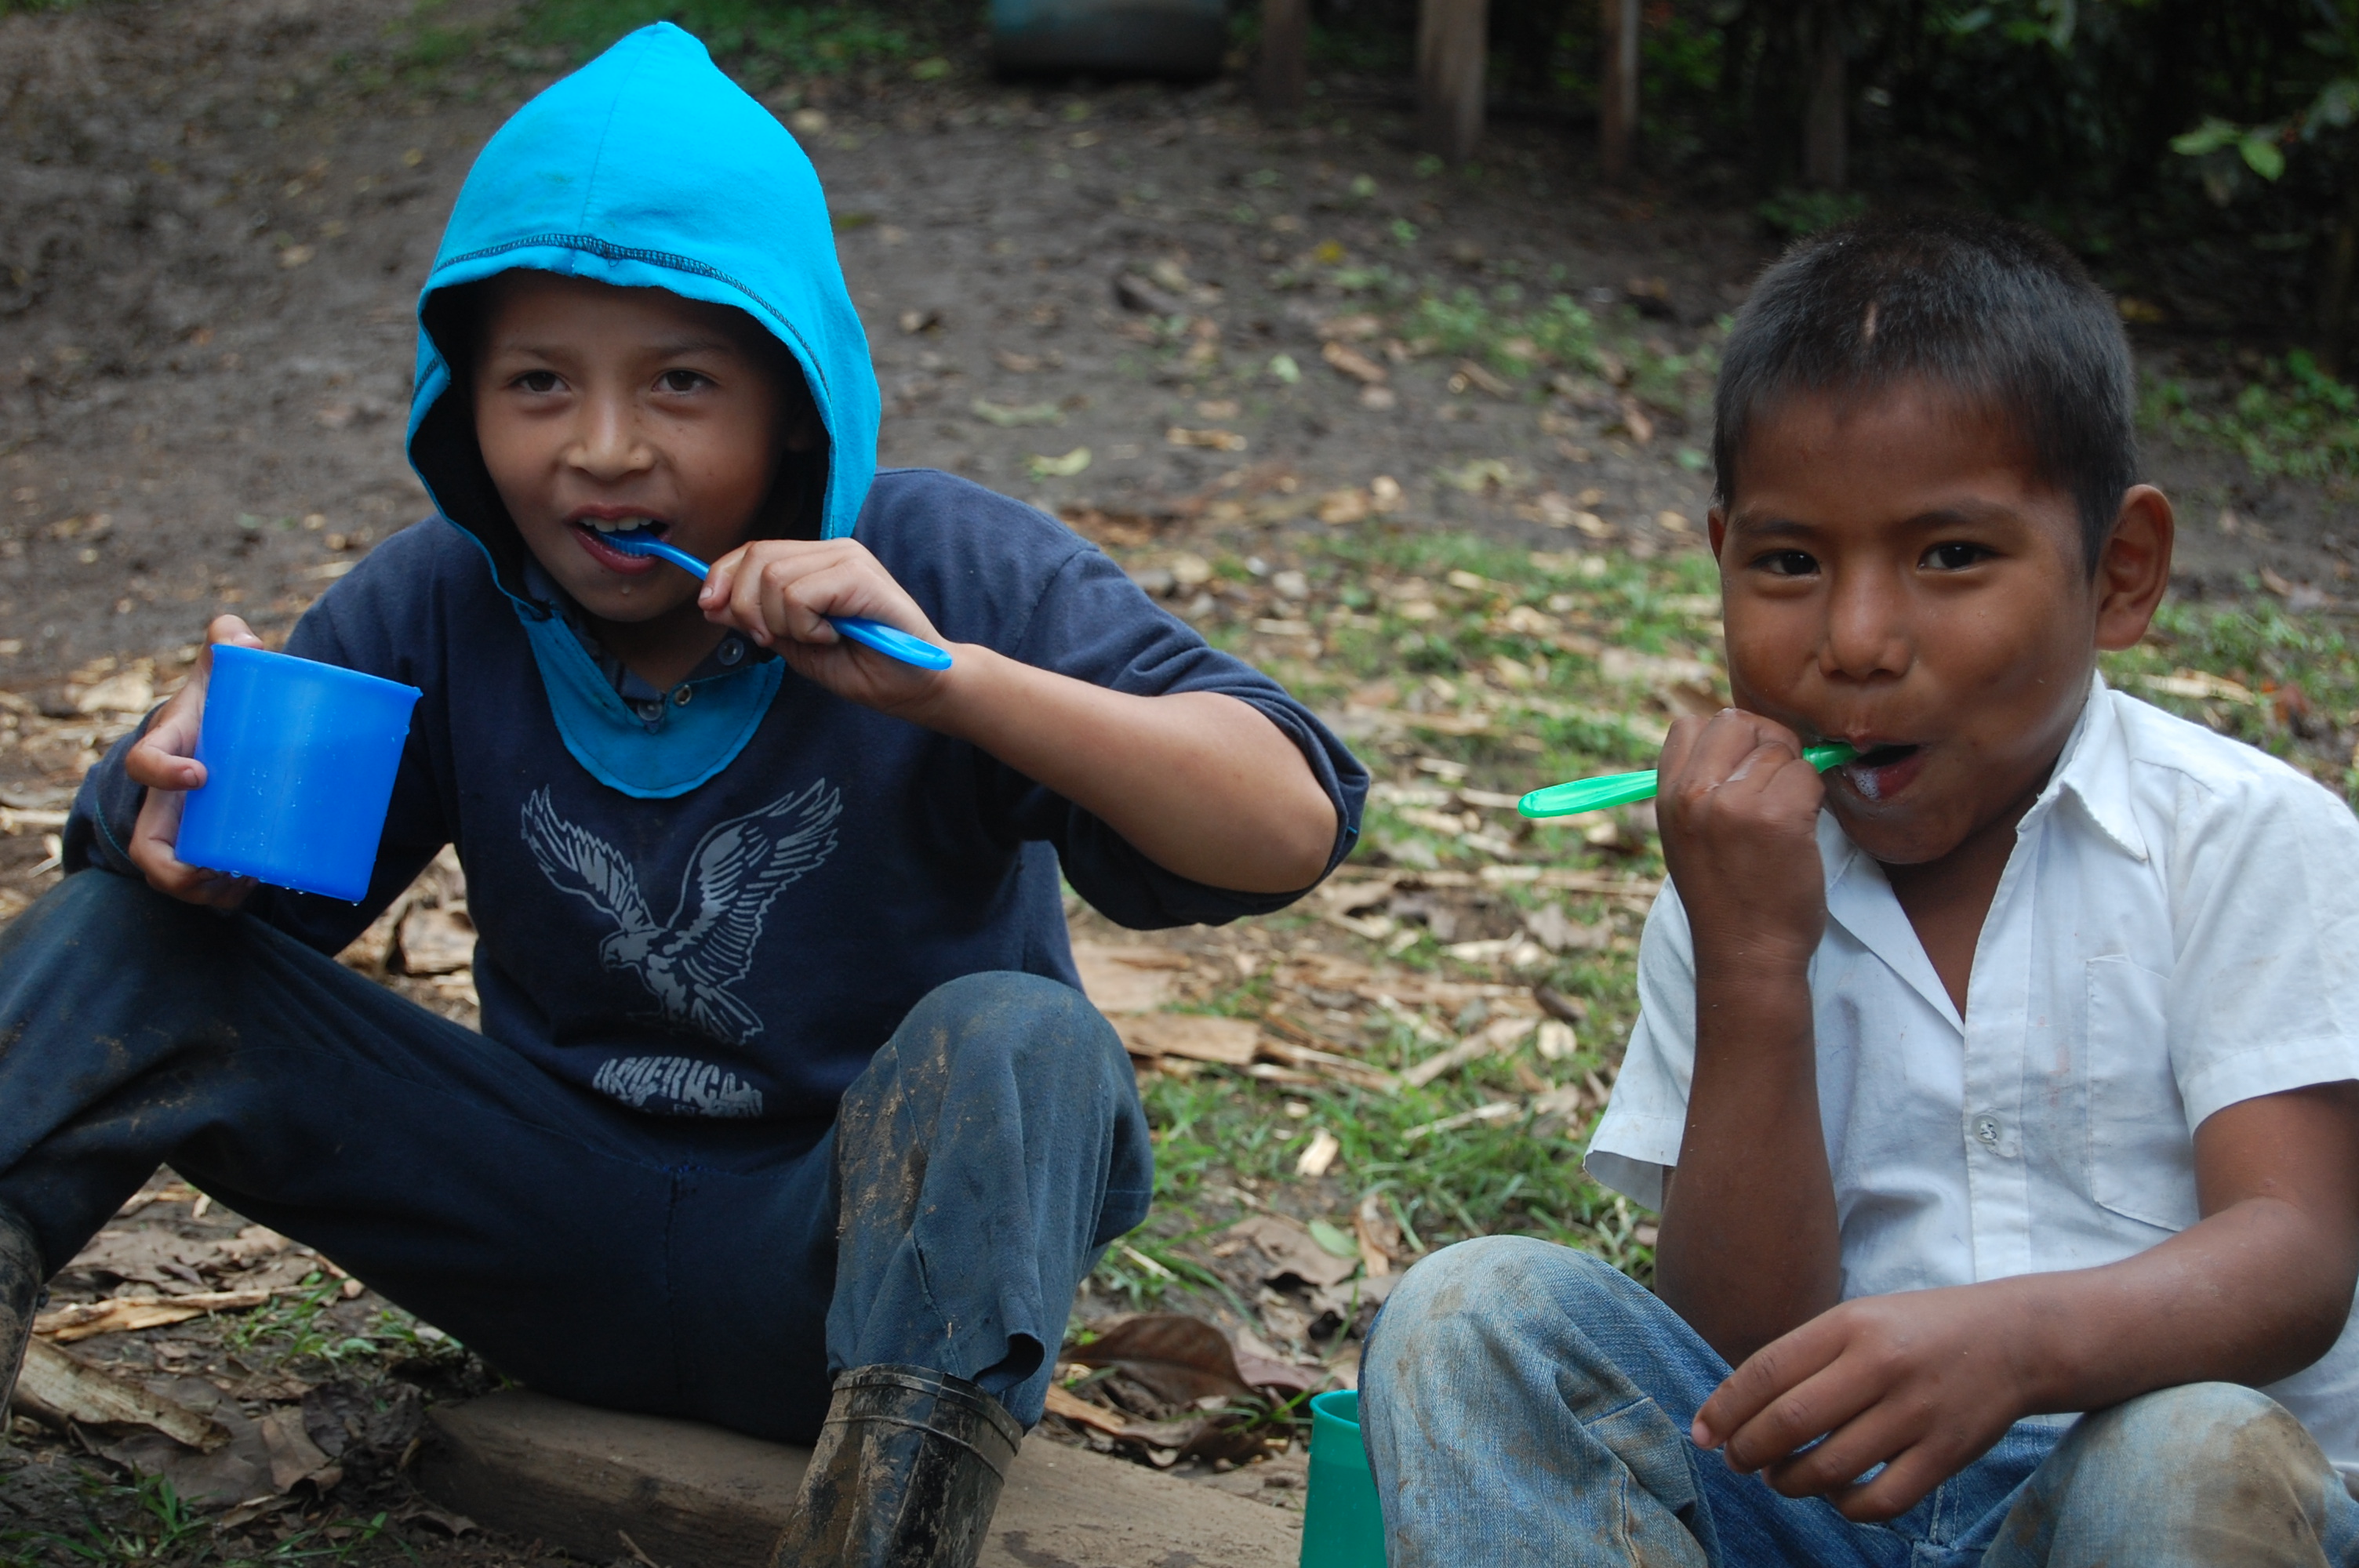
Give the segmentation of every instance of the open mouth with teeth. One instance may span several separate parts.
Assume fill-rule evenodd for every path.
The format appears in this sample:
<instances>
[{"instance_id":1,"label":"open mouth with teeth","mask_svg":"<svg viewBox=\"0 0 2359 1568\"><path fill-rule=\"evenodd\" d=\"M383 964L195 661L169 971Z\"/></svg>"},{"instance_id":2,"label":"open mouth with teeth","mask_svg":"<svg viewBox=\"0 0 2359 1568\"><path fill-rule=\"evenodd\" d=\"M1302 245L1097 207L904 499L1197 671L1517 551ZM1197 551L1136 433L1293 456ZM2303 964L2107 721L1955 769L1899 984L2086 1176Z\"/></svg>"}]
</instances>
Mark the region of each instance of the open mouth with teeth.
<instances>
[{"instance_id":1,"label":"open mouth with teeth","mask_svg":"<svg viewBox=\"0 0 2359 1568\"><path fill-rule=\"evenodd\" d=\"M1872 802L1886 799L1905 789L1919 773L1924 748L1919 744L1881 744L1864 749L1854 760L1837 770L1863 797Z\"/></svg>"},{"instance_id":2,"label":"open mouth with teeth","mask_svg":"<svg viewBox=\"0 0 2359 1568\"><path fill-rule=\"evenodd\" d=\"M640 533L662 539L669 531L669 524L660 519L640 516L615 518L587 517L573 519L570 525L578 542L589 556L608 569L623 576L641 576L653 571L661 564L653 557L635 555L614 548L608 539L615 534Z\"/></svg>"}]
</instances>

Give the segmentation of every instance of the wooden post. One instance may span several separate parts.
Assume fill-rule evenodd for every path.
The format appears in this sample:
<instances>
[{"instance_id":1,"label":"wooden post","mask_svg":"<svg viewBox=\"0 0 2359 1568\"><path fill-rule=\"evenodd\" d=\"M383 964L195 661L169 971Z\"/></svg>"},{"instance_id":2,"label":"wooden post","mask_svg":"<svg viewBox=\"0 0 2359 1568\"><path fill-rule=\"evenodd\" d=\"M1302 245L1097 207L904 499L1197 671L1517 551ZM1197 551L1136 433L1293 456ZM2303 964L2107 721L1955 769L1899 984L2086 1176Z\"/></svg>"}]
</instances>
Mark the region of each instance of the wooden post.
<instances>
[{"instance_id":1,"label":"wooden post","mask_svg":"<svg viewBox=\"0 0 2359 1568\"><path fill-rule=\"evenodd\" d=\"M1306 101L1307 68L1308 0L1263 0L1261 40L1256 79L1256 97L1260 109L1268 114L1288 114L1299 111Z\"/></svg>"},{"instance_id":2,"label":"wooden post","mask_svg":"<svg viewBox=\"0 0 2359 1568\"><path fill-rule=\"evenodd\" d=\"M1601 0L1601 30L1603 41L1600 82L1600 164L1606 181L1618 183L1627 177L1636 144L1639 92L1639 40L1640 0Z\"/></svg>"},{"instance_id":3,"label":"wooden post","mask_svg":"<svg viewBox=\"0 0 2359 1568\"><path fill-rule=\"evenodd\" d=\"M1487 0L1421 0L1418 44L1418 74L1420 146L1455 162L1470 157L1483 133L1487 40Z\"/></svg>"},{"instance_id":4,"label":"wooden post","mask_svg":"<svg viewBox=\"0 0 2359 1568\"><path fill-rule=\"evenodd\" d=\"M1846 70L1839 8L1834 0L1821 0L1812 7L1814 63L1804 125L1803 168L1805 183L1828 189L1842 189L1847 182L1847 112Z\"/></svg>"}]
</instances>

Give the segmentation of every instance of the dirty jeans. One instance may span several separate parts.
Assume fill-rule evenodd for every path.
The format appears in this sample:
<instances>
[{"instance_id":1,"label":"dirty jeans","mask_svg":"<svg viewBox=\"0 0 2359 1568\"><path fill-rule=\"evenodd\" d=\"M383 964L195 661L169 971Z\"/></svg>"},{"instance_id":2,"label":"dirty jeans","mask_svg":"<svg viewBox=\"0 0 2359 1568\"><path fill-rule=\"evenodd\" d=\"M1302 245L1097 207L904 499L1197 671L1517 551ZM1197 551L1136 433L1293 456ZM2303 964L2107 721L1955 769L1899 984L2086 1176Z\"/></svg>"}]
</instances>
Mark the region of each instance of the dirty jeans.
<instances>
[{"instance_id":1,"label":"dirty jeans","mask_svg":"<svg viewBox=\"0 0 2359 1568\"><path fill-rule=\"evenodd\" d=\"M1648 1568L2171 1568L2359 1563L2359 1509L2314 1442L2288 1412L2250 1388L2206 1383L2160 1390L2065 1424L2020 1422L1987 1454L1894 1521L1854 1525L1821 1498L1787 1498L1688 1442L1692 1416L1731 1368L1666 1305L1597 1259L1526 1238L1491 1238L1451 1247L1415 1266L1393 1292L1374 1328L1362 1363L1362 1423L1383 1503L1391 1568L1524 1568L1642 1563Z\"/></svg>"},{"instance_id":2,"label":"dirty jeans","mask_svg":"<svg viewBox=\"0 0 2359 1568\"><path fill-rule=\"evenodd\" d=\"M111 873L73 875L0 934L0 1203L28 1225L50 1271L62 1267L163 1161L239 1213L308 1244L530 1388L592 1405L705 1420L758 1436L810 1442L839 1370L882 1362L913 1363L980 1381L1027 1427L1038 1421L1075 1288L1107 1244L1146 1217L1152 1154L1128 1060L1112 1029L1077 991L1036 975L989 972L951 980L923 998L846 1092L833 1122L786 1123L652 1118L549 1076L509 1049L428 1011L253 919L190 908Z\"/></svg>"}]
</instances>

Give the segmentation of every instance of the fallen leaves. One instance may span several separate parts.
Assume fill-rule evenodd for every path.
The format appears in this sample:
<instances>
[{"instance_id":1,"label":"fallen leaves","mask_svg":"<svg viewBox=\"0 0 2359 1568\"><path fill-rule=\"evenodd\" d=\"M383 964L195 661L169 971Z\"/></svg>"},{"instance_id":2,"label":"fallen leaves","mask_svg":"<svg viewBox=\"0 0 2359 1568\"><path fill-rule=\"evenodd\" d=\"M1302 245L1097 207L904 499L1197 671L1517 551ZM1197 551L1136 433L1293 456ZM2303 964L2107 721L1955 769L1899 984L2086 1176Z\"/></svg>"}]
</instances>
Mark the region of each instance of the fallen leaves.
<instances>
[{"instance_id":1,"label":"fallen leaves","mask_svg":"<svg viewBox=\"0 0 2359 1568\"><path fill-rule=\"evenodd\" d=\"M184 1322L213 1313L243 1311L261 1306L271 1299L272 1291L256 1289L227 1292L200 1292L183 1295L116 1297L91 1303L75 1303L38 1314L35 1322L35 1335L57 1343L71 1343L107 1334L131 1332Z\"/></svg>"},{"instance_id":2,"label":"fallen leaves","mask_svg":"<svg viewBox=\"0 0 2359 1568\"><path fill-rule=\"evenodd\" d=\"M1324 1376L1234 1345L1210 1323L1180 1314L1145 1314L1116 1321L1093 1336L1065 1346L1059 1377L1049 1388L1047 1412L1094 1434L1105 1446L1130 1444L1157 1466L1167 1467L1185 1455L1243 1463L1285 1443L1286 1428L1269 1424L1278 1406L1326 1382Z\"/></svg>"},{"instance_id":3,"label":"fallen leaves","mask_svg":"<svg viewBox=\"0 0 2359 1568\"><path fill-rule=\"evenodd\" d=\"M1017 406L1001 404L977 396L969 406L975 416L1001 428L1062 425L1066 413L1060 405L1053 401Z\"/></svg>"},{"instance_id":4,"label":"fallen leaves","mask_svg":"<svg viewBox=\"0 0 2359 1568\"><path fill-rule=\"evenodd\" d=\"M1026 470L1036 480L1055 477L1071 478L1089 468L1093 460L1092 449L1081 445L1060 456L1032 454L1026 459Z\"/></svg>"},{"instance_id":5,"label":"fallen leaves","mask_svg":"<svg viewBox=\"0 0 2359 1568\"><path fill-rule=\"evenodd\" d=\"M1384 385L1389 381L1390 373L1387 369L1339 341L1330 341L1321 346L1321 359L1339 373L1372 387Z\"/></svg>"},{"instance_id":6,"label":"fallen leaves","mask_svg":"<svg viewBox=\"0 0 2359 1568\"><path fill-rule=\"evenodd\" d=\"M1264 1049L1261 1029L1251 1021L1202 1015L1155 1013L1120 1016L1114 1021L1126 1050L1132 1056L1156 1063L1166 1057L1236 1066L1251 1065Z\"/></svg>"},{"instance_id":7,"label":"fallen leaves","mask_svg":"<svg viewBox=\"0 0 2359 1568\"><path fill-rule=\"evenodd\" d=\"M1356 1247L1342 1254L1319 1241L1309 1225L1280 1215L1266 1214L1249 1217L1228 1227L1223 1236L1254 1248L1267 1261L1263 1277L1271 1281L1294 1280L1310 1286L1341 1284L1359 1271Z\"/></svg>"},{"instance_id":8,"label":"fallen leaves","mask_svg":"<svg viewBox=\"0 0 2359 1568\"><path fill-rule=\"evenodd\" d=\"M37 1336L29 1342L16 1390L16 1401L28 1415L59 1426L70 1422L99 1427L129 1426L150 1429L190 1449L208 1453L229 1442L230 1433L220 1423L121 1377L88 1364Z\"/></svg>"},{"instance_id":9,"label":"fallen leaves","mask_svg":"<svg viewBox=\"0 0 2359 1568\"><path fill-rule=\"evenodd\" d=\"M1086 995L1102 1012L1112 1014L1152 1012L1165 1006L1172 998L1177 977L1190 967L1188 956L1167 946L1146 945L1117 946L1081 939L1072 944L1073 957Z\"/></svg>"},{"instance_id":10,"label":"fallen leaves","mask_svg":"<svg viewBox=\"0 0 2359 1568\"><path fill-rule=\"evenodd\" d=\"M1243 451L1248 447L1248 438L1242 434L1220 428L1191 428L1174 426L1166 430L1166 441L1173 447L1200 449L1223 451Z\"/></svg>"}]
</instances>

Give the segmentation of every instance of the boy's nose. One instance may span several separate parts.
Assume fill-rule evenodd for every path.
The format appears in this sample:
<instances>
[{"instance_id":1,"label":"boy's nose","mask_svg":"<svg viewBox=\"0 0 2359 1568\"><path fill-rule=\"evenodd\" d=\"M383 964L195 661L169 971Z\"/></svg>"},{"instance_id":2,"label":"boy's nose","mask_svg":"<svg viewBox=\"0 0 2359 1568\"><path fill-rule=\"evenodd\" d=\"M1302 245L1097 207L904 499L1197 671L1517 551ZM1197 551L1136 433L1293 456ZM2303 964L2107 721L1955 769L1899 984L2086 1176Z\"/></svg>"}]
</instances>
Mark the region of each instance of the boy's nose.
<instances>
[{"instance_id":1,"label":"boy's nose","mask_svg":"<svg viewBox=\"0 0 2359 1568\"><path fill-rule=\"evenodd\" d=\"M638 423L627 409L601 399L586 400L567 454L570 463L600 481L616 480L651 466L654 452Z\"/></svg>"},{"instance_id":2,"label":"boy's nose","mask_svg":"<svg viewBox=\"0 0 2359 1568\"><path fill-rule=\"evenodd\" d=\"M1861 680L1904 675L1913 659L1913 641L1908 634L1905 597L1872 581L1837 579L1829 595L1826 624L1821 644L1821 668L1827 676Z\"/></svg>"}]
</instances>

